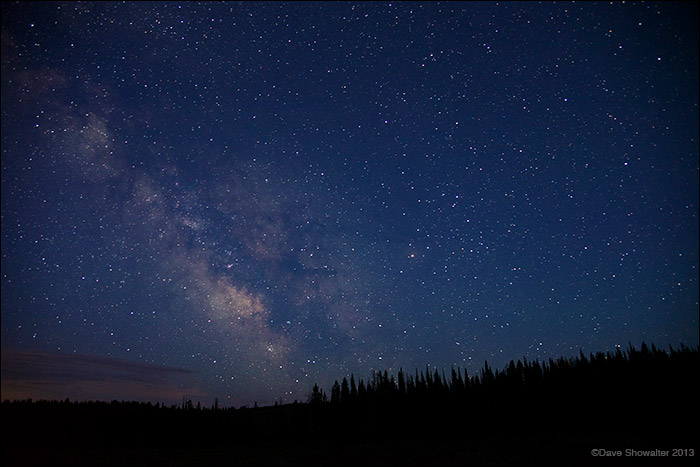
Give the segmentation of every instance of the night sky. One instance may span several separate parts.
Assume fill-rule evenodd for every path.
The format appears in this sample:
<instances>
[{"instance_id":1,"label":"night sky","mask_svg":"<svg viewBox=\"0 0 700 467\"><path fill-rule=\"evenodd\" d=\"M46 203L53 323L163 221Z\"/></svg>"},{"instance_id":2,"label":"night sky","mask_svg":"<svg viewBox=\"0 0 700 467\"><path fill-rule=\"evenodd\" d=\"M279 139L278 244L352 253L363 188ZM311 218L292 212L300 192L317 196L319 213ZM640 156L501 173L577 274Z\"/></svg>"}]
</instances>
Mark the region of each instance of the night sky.
<instances>
[{"instance_id":1,"label":"night sky","mask_svg":"<svg viewBox=\"0 0 700 467\"><path fill-rule=\"evenodd\" d=\"M462 367L475 374L486 361L497 370L513 359L547 359L649 343L659 346L698 345L698 179L698 3L371 2L255 3L19 3L2 3L2 397L181 401L183 397L229 406L305 401L314 382L327 389L344 375L367 379L373 370Z\"/></svg>"}]
</instances>

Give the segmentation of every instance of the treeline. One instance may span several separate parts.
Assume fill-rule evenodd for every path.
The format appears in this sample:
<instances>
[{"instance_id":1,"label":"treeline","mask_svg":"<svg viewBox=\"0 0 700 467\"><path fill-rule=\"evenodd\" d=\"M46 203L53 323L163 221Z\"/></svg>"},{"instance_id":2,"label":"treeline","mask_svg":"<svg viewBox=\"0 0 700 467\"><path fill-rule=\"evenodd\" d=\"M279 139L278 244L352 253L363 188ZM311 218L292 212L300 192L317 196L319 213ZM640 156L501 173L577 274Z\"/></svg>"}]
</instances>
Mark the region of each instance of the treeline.
<instances>
[{"instance_id":1,"label":"treeline","mask_svg":"<svg viewBox=\"0 0 700 467\"><path fill-rule=\"evenodd\" d=\"M487 363L474 375L461 368L412 370L390 374L386 371L374 373L366 380L350 375L334 383L328 392L315 384L306 402L263 407L221 408L217 402L206 407L184 399L181 404L122 402L23 401L2 403L3 421L14 429L3 440L3 446L21 446L35 439L43 439L45 444L62 445L79 438L94 446L106 445L115 441L132 446L226 446L274 440L289 441L371 439L481 439L485 436L505 436L565 429L584 438L611 429L632 433L636 436L653 436L660 444L665 435L680 441L686 423L696 424L698 408L697 390L698 349L684 346L664 350L643 343L639 349L633 347L567 358L512 361L502 369L494 369Z\"/></svg>"},{"instance_id":2,"label":"treeline","mask_svg":"<svg viewBox=\"0 0 700 467\"><path fill-rule=\"evenodd\" d=\"M573 384L582 384L577 391L600 382L623 382L627 385L640 383L647 387L656 383L665 384L666 378L672 374L687 374L697 360L698 351L682 344L678 350L671 347L666 351L642 343L641 348L637 349L631 345L625 350L618 348L613 352L597 352L587 356L580 350L578 357L529 361L525 359L511 362L502 370L492 370L487 361L477 374L471 375L464 369L452 367L448 373L437 368L407 373L401 368L395 376L387 372L373 372L367 383L361 378L357 384L354 374L334 382L330 390L330 396L316 384L308 398L308 402L313 405L327 404L331 405L397 401L416 402L433 399L478 397L497 396L502 393L526 390L545 390Z\"/></svg>"},{"instance_id":3,"label":"treeline","mask_svg":"<svg viewBox=\"0 0 700 467\"><path fill-rule=\"evenodd\" d=\"M315 385L308 399L313 415L313 426L319 433L340 432L345 436L361 433L405 438L416 435L463 436L487 432L504 434L521 432L525 430L551 430L553 426L564 426L568 429L583 433L598 430L605 426L614 426L621 430L636 430L641 426L669 426L685 414L698 415L697 389L698 350L684 346L666 351L644 343L637 349L631 345L626 349L618 348L614 351L585 354L581 351L577 357L529 361L525 359L511 362L502 370L494 369L486 362L477 374L469 374L466 369L452 368L448 371L428 368L422 371L405 372L402 368L396 375L375 371L366 382L351 375L333 383L329 393Z\"/></svg>"},{"instance_id":4,"label":"treeline","mask_svg":"<svg viewBox=\"0 0 700 467\"><path fill-rule=\"evenodd\" d=\"M21 400L12 401L4 400L1 407L22 406L30 406L34 407L38 410L42 409L50 409L60 407L72 407L76 412L105 411L142 412L146 413L158 411L163 412L204 412L211 411L224 413L239 410L245 411L249 409L245 404L238 409L234 407L221 407L217 397L210 406L204 405L199 400L196 404L190 399L184 396L181 403L175 404L169 404L158 402L121 401L113 400L111 402L101 401L72 401L68 398L61 400L53 400L41 399L33 400L32 398ZM257 410L258 406L256 402L252 408Z\"/></svg>"},{"instance_id":5,"label":"treeline","mask_svg":"<svg viewBox=\"0 0 700 467\"><path fill-rule=\"evenodd\" d=\"M220 407L217 401L207 406L183 398L182 403L174 404L128 401L105 401L35 400L28 399L16 401L2 401L3 420L15 428L4 440L17 436L21 442L38 438L53 444L59 444L77 437L92 445L99 446L117 439L132 446L197 445L217 446L253 440L265 431L272 436L281 436L286 431L292 429L308 430L309 426L304 426L309 405L302 403L296 403L263 407Z\"/></svg>"}]
</instances>

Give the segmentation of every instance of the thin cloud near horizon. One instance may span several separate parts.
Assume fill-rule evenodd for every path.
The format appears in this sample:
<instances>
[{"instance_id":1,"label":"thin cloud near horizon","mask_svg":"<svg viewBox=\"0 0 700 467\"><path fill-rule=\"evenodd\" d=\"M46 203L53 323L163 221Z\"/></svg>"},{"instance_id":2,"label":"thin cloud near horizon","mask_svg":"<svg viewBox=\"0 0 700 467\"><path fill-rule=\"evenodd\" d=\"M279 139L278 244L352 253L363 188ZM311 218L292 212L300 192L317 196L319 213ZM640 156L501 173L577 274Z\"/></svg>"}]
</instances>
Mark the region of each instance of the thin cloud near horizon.
<instances>
[{"instance_id":1,"label":"thin cloud near horizon","mask_svg":"<svg viewBox=\"0 0 700 467\"><path fill-rule=\"evenodd\" d=\"M195 380L195 372L187 369L147 364L121 359L94 355L76 354L65 354L49 352L2 349L1 388L3 400L16 400L33 399L62 400L68 398L77 401L97 400L106 401L119 400L172 403L180 401L184 395L191 398L204 397Z\"/></svg>"}]
</instances>

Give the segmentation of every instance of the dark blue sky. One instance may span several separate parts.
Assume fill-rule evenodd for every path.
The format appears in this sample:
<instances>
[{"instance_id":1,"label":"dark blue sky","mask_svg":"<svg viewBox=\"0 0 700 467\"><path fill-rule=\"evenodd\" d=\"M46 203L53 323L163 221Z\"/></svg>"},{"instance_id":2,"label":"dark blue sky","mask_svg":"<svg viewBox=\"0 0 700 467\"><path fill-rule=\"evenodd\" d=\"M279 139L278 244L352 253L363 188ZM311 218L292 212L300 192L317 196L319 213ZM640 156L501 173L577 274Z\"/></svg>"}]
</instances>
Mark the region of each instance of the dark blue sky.
<instances>
[{"instance_id":1,"label":"dark blue sky","mask_svg":"<svg viewBox=\"0 0 700 467\"><path fill-rule=\"evenodd\" d=\"M182 396L229 405L304 400L315 381L324 387L350 373L367 379L371 371L460 366L476 372L486 360L497 369L513 358L544 359L649 342L659 346L698 345L698 6L692 2L634 3L436 2L52 3L5 3L2 10L2 296L3 397L39 397L51 385L50 397L179 400Z\"/></svg>"}]
</instances>

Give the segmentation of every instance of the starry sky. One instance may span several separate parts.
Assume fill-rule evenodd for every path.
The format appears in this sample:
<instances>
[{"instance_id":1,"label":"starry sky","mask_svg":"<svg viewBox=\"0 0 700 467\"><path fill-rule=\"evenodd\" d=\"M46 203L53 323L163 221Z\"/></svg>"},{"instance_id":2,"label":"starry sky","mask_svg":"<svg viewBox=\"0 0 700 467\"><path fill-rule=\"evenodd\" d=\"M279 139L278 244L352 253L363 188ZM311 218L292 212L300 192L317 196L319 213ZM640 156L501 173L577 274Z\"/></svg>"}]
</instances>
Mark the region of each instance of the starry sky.
<instances>
[{"instance_id":1,"label":"starry sky","mask_svg":"<svg viewBox=\"0 0 700 467\"><path fill-rule=\"evenodd\" d=\"M367 379L372 371L459 366L475 373L485 363L500 369L512 359L547 359L649 343L698 346L698 3L372 2L166 2L88 3L2 3L2 394L7 397L179 401L182 397L234 406L305 400L315 382L328 389L334 380L350 374Z\"/></svg>"}]
</instances>

